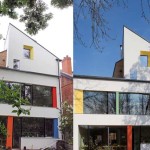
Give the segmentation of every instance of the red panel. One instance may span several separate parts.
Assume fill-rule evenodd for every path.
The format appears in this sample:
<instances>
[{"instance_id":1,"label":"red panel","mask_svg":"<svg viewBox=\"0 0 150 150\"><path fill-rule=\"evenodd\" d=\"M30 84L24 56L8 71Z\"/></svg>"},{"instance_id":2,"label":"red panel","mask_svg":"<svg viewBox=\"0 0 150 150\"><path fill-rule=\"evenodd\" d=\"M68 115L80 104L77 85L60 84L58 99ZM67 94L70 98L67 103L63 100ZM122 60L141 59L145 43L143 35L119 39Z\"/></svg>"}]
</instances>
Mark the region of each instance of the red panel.
<instances>
[{"instance_id":1,"label":"red panel","mask_svg":"<svg viewBox=\"0 0 150 150\"><path fill-rule=\"evenodd\" d=\"M57 108L57 100L56 87L52 87L52 104L54 108Z\"/></svg>"},{"instance_id":2,"label":"red panel","mask_svg":"<svg viewBox=\"0 0 150 150\"><path fill-rule=\"evenodd\" d=\"M12 116L8 116L7 125L7 136L6 143L6 147L11 147L12 149L12 141L13 127L13 117Z\"/></svg>"},{"instance_id":3,"label":"red panel","mask_svg":"<svg viewBox=\"0 0 150 150\"><path fill-rule=\"evenodd\" d=\"M132 126L127 126L127 150L132 150Z\"/></svg>"}]
</instances>

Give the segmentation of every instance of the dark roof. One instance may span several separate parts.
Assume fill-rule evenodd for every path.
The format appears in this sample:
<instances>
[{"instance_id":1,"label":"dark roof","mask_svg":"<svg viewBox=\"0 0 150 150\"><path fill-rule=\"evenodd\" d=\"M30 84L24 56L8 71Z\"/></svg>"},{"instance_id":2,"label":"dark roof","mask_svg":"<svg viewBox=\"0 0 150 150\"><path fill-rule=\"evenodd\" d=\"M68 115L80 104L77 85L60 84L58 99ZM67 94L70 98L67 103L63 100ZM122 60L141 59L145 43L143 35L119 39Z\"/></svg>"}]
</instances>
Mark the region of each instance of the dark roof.
<instances>
[{"instance_id":1,"label":"dark roof","mask_svg":"<svg viewBox=\"0 0 150 150\"><path fill-rule=\"evenodd\" d=\"M150 81L146 80L148 81L144 80L137 80L131 79L119 78L105 77L95 76L81 75L74 75L73 78L87 79L98 80L102 80L115 81L131 82L137 82L150 83Z\"/></svg>"}]
</instances>

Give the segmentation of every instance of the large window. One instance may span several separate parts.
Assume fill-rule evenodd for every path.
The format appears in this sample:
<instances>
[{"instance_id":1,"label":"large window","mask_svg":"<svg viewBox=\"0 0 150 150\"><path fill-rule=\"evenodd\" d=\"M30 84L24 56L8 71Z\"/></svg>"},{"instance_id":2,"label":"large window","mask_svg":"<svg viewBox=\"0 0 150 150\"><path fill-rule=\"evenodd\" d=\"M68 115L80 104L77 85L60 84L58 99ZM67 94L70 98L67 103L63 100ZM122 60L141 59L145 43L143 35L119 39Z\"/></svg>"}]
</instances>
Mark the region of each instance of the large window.
<instances>
[{"instance_id":1,"label":"large window","mask_svg":"<svg viewBox=\"0 0 150 150\"><path fill-rule=\"evenodd\" d=\"M52 137L54 133L53 132L53 119L37 118L26 117L20 118L15 117L14 119L13 136L13 146L14 148L18 148L19 147L19 143L20 137Z\"/></svg>"},{"instance_id":2,"label":"large window","mask_svg":"<svg viewBox=\"0 0 150 150\"><path fill-rule=\"evenodd\" d=\"M98 92L84 91L84 113L91 114L114 114L116 111L116 100L115 93L105 92Z\"/></svg>"},{"instance_id":3,"label":"large window","mask_svg":"<svg viewBox=\"0 0 150 150\"><path fill-rule=\"evenodd\" d=\"M120 93L120 105L119 103L120 109L120 113L122 114L126 114L141 115L150 114L150 101L149 97L150 99L149 95L143 94L124 93Z\"/></svg>"},{"instance_id":4,"label":"large window","mask_svg":"<svg viewBox=\"0 0 150 150\"><path fill-rule=\"evenodd\" d=\"M51 107L52 105L52 100L51 91L51 87L41 86L33 85L33 105L36 106L46 106Z\"/></svg>"},{"instance_id":5,"label":"large window","mask_svg":"<svg viewBox=\"0 0 150 150\"><path fill-rule=\"evenodd\" d=\"M41 106L52 107L52 98L51 87L46 86L32 85L22 85L22 96L23 98L27 98L31 104L31 105L36 106Z\"/></svg>"},{"instance_id":6,"label":"large window","mask_svg":"<svg viewBox=\"0 0 150 150\"><path fill-rule=\"evenodd\" d=\"M126 150L127 148L127 128L122 126L102 126L79 126L79 130L80 144L80 148L78 149L83 150L84 148L84 150L88 149L89 150L103 150L107 149L118 150Z\"/></svg>"}]
</instances>

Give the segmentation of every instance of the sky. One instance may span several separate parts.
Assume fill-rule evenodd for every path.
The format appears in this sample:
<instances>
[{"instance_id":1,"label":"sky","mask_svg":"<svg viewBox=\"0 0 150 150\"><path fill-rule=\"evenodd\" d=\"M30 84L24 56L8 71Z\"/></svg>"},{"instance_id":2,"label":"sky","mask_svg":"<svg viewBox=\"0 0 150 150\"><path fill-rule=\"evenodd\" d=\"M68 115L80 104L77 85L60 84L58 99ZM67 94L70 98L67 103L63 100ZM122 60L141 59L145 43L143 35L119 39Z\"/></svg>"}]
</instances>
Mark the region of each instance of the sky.
<instances>
[{"instance_id":1,"label":"sky","mask_svg":"<svg viewBox=\"0 0 150 150\"><path fill-rule=\"evenodd\" d=\"M147 23L143 18L141 14L140 0L136 0L128 1L130 0L127 1L127 5L126 7L120 6L121 7L116 6L104 13L105 19L107 20L108 26L111 30L107 33L112 37L110 39L104 40L101 41L101 44L104 48L102 52L92 47L86 46L88 47L86 47L79 43L78 39L74 39L74 74L79 75L88 75L97 76L108 77L112 77L115 62L121 59L120 50L120 45L122 45L123 30L123 26L127 27L149 41L150 41L150 24ZM90 25L90 20L85 20L85 17L80 17L78 21L78 28L83 36L84 42L86 43L90 43L91 39L89 27ZM149 20L150 18L150 11L146 6L145 9L149 14ZM78 9L76 6L74 10L75 13Z\"/></svg>"},{"instance_id":2,"label":"sky","mask_svg":"<svg viewBox=\"0 0 150 150\"><path fill-rule=\"evenodd\" d=\"M50 0L43 0L48 4L49 10L52 14L53 12L53 18L48 22L49 26L44 30L39 31L39 33L35 36L28 35L51 52L61 59L62 59L67 55L71 57L73 62L73 7L69 7L64 9L53 8L55 7L50 6ZM11 23L22 31L27 34L26 31L24 31L25 28L24 23L20 23L18 20L14 20L7 17L0 17L0 32L3 36L5 39L7 32L9 23ZM0 40L0 51L4 50L4 40Z\"/></svg>"}]
</instances>

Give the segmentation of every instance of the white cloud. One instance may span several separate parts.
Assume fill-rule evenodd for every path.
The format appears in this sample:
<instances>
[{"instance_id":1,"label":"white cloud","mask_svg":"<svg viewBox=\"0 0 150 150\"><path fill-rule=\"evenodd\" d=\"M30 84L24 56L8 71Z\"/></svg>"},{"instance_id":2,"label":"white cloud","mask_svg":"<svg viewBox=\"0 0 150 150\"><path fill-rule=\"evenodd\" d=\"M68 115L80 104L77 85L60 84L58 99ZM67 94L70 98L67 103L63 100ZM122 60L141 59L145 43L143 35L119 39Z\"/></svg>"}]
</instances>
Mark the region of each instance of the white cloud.
<instances>
[{"instance_id":1,"label":"white cloud","mask_svg":"<svg viewBox=\"0 0 150 150\"><path fill-rule=\"evenodd\" d=\"M72 59L72 64L73 62L73 7L69 7L62 10L62 9L55 8L50 6L49 9L49 11L53 13L53 18L49 21L49 25L46 29L39 32L36 36L32 36L33 40L34 39L40 44L53 53L61 59L67 55L69 55ZM11 19L7 17L0 17L0 34L2 34L5 39L6 36L9 23L11 23L21 30L26 33L24 30L25 28L24 24L19 22L19 21ZM4 40L0 40L0 51L4 50Z\"/></svg>"}]
</instances>

